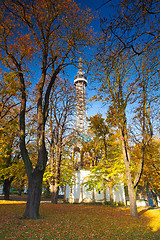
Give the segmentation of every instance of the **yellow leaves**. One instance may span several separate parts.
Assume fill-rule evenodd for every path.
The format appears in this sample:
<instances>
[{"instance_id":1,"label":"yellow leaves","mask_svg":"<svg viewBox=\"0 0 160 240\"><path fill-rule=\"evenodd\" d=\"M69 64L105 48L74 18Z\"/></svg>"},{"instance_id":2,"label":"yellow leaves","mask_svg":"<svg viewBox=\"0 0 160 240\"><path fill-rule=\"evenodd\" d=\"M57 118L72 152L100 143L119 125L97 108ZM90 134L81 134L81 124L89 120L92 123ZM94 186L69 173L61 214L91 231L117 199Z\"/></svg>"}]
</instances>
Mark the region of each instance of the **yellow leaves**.
<instances>
[{"instance_id":1,"label":"yellow leaves","mask_svg":"<svg viewBox=\"0 0 160 240\"><path fill-rule=\"evenodd\" d=\"M0 82L0 118L2 119L5 114L6 111L8 111L8 114L12 112L12 107L10 106L15 106L15 113L16 111L16 99L18 95L19 85L17 81L17 73L13 72L9 72L11 73L3 73L5 74L1 75Z\"/></svg>"},{"instance_id":2,"label":"yellow leaves","mask_svg":"<svg viewBox=\"0 0 160 240\"><path fill-rule=\"evenodd\" d=\"M143 217L147 218L149 221L148 226L151 227L152 231L156 232L156 231L160 230L160 210L158 209L153 209L146 211L143 215Z\"/></svg>"},{"instance_id":3,"label":"yellow leaves","mask_svg":"<svg viewBox=\"0 0 160 240\"><path fill-rule=\"evenodd\" d=\"M160 160L159 162L160 156L160 143L159 139L153 138L149 145L147 146L145 151L144 162L143 173L140 181L140 185L143 186L144 186L149 183L149 187L150 189L154 189L157 193L158 192L160 191L160 174L159 176L160 170ZM138 163L142 156L141 149L142 148L141 144L138 144L132 148L132 152L133 166L134 167L133 171L134 173L137 169L139 165Z\"/></svg>"},{"instance_id":4,"label":"yellow leaves","mask_svg":"<svg viewBox=\"0 0 160 240\"><path fill-rule=\"evenodd\" d=\"M43 182L49 181L48 182L52 179L50 178L53 178L55 177L55 169L50 170L52 169L48 167L47 167L43 176Z\"/></svg>"}]
</instances>

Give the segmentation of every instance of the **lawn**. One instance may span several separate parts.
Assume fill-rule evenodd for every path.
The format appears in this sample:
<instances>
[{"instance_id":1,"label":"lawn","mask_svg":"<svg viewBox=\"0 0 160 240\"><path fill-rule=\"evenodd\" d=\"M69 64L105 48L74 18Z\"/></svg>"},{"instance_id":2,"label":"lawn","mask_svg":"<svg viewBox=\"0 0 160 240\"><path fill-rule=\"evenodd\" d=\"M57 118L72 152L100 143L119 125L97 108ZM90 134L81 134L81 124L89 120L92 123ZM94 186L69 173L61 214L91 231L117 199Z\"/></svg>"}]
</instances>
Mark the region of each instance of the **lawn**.
<instances>
[{"instance_id":1,"label":"lawn","mask_svg":"<svg viewBox=\"0 0 160 240\"><path fill-rule=\"evenodd\" d=\"M128 208L124 208L103 206L94 206L73 204L59 204L57 205L49 203L41 203L40 210L41 218L37 220L26 220L21 218L25 208L25 203L13 201L0 201L0 239L5 239L9 240L14 239L36 239L41 240L54 239L52 240L61 239L98 239L96 240L105 239L140 239L144 240L149 239L160 239L160 209L139 209L139 218L134 218L130 216Z\"/></svg>"}]
</instances>

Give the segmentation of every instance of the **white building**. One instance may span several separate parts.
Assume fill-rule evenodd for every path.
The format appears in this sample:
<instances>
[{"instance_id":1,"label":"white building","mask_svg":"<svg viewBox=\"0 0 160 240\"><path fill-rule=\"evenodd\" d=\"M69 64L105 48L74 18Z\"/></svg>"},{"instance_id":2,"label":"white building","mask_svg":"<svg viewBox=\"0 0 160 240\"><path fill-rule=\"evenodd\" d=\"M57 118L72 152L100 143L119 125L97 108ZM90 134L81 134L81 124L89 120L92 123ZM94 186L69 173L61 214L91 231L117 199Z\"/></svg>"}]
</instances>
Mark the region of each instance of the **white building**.
<instances>
[{"instance_id":1,"label":"white building","mask_svg":"<svg viewBox=\"0 0 160 240\"><path fill-rule=\"evenodd\" d=\"M92 191L88 191L84 184L86 182L86 178L89 176L90 172L89 170L80 170L76 172L75 181L75 183L71 188L68 184L66 187L66 201L71 202L69 203L94 202L92 201L99 202L104 202L106 199L106 202L109 202L110 200L109 188L107 189L103 192L96 191L95 189ZM126 204L125 196L124 185L122 184L120 185L116 185L113 189L113 200L114 202ZM94 200L93 198L94 195ZM93 192L94 190L94 194ZM105 197L104 195L105 193Z\"/></svg>"}]
</instances>

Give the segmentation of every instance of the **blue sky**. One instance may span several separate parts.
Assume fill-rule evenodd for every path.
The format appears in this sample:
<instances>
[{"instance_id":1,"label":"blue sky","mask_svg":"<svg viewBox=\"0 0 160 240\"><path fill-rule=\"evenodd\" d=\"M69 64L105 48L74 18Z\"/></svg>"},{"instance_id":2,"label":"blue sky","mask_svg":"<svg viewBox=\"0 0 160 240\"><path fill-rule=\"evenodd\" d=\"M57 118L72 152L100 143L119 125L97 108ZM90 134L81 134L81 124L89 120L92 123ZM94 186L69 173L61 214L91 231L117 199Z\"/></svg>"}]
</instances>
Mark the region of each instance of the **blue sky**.
<instances>
[{"instance_id":1,"label":"blue sky","mask_svg":"<svg viewBox=\"0 0 160 240\"><path fill-rule=\"evenodd\" d=\"M92 26L95 32L100 32L100 16L101 18L104 17L109 18L110 16L110 15L114 14L114 10L111 4L116 2L116 0L110 0L112 1L104 0L75 0L77 4L80 4L80 7L83 9L89 8L93 14L97 18L92 22ZM102 113L105 118L106 109L105 111L105 109L100 102L87 102L87 117L92 116L98 113ZM87 98L91 98L96 92L91 90L92 88L91 82L90 81L92 77L89 74L87 75L88 79L88 85L86 88L86 96ZM77 73L77 69L75 67L75 74ZM74 69L73 67L73 71L74 73ZM71 76L72 78L72 73Z\"/></svg>"},{"instance_id":2,"label":"blue sky","mask_svg":"<svg viewBox=\"0 0 160 240\"><path fill-rule=\"evenodd\" d=\"M90 8L92 13L96 16L97 16L95 20L93 21L92 25L95 31L98 32L100 31L100 17L102 18L106 18L108 19L116 13L116 8L112 6L115 5L121 1L119 0L75 0L78 5L79 3L82 9ZM102 114L104 118L107 111L107 106L102 106L102 103L98 102L92 102L94 103L89 102L88 105L88 109L87 114L88 116L92 116L98 113L102 113ZM88 74L88 85L86 88L87 98L91 98L96 93L95 91L91 91L92 85L90 82L90 81L92 77ZM133 111L133 109L128 106L128 110L129 116L131 116ZM76 67L74 76L75 75L77 71ZM99 87L98 85L97 88Z\"/></svg>"},{"instance_id":3,"label":"blue sky","mask_svg":"<svg viewBox=\"0 0 160 240\"><path fill-rule=\"evenodd\" d=\"M111 3L115 3L117 1L115 0L110 0L112 1L104 0L75 0L75 1L79 6L80 4L80 8L85 10L87 8L91 9L91 13L95 16L96 16L95 20L93 21L91 25L93 28L95 32L100 32L100 17L109 17L113 12L113 8L111 7ZM94 102L92 103L87 101L87 117L92 116L98 113L102 113L105 118L106 109L102 108L102 104L99 102ZM87 75L88 85L86 88L86 98L89 99L95 94L96 94L96 92L92 90L91 77L90 73L88 74ZM67 74L65 77L70 79L71 82L74 83L74 77L77 73L78 69L76 67L72 66L71 66L67 69L66 74ZM35 65L33 62L32 64L35 66ZM84 61L86 60L85 58Z\"/></svg>"}]
</instances>

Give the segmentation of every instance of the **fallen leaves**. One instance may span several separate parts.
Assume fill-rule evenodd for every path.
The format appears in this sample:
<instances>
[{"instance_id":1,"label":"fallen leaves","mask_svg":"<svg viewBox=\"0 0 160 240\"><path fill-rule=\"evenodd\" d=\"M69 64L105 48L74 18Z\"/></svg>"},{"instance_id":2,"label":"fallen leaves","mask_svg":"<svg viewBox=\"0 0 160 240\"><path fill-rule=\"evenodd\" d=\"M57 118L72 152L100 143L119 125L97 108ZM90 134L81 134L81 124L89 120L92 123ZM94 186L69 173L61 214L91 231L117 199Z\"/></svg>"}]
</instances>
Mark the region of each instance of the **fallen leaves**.
<instances>
[{"instance_id":1,"label":"fallen leaves","mask_svg":"<svg viewBox=\"0 0 160 240\"><path fill-rule=\"evenodd\" d=\"M124 208L120 211L118 207L96 206L92 206L68 204L59 204L57 205L49 203L41 203L40 210L41 218L37 220L27 220L19 218L22 216L25 209L25 204L1 204L0 207L1 216L0 225L0 239L35 239L39 240L54 239L72 239L76 240L81 239L121 239L158 239L160 235L160 226L157 219L160 219L160 210L147 210L142 213L139 218L134 218L129 215L129 208Z\"/></svg>"},{"instance_id":2,"label":"fallen leaves","mask_svg":"<svg viewBox=\"0 0 160 240\"><path fill-rule=\"evenodd\" d=\"M160 231L160 209L151 209L147 211L143 214L143 217L149 220L148 226L151 227L152 231L157 232L155 231Z\"/></svg>"}]
</instances>

